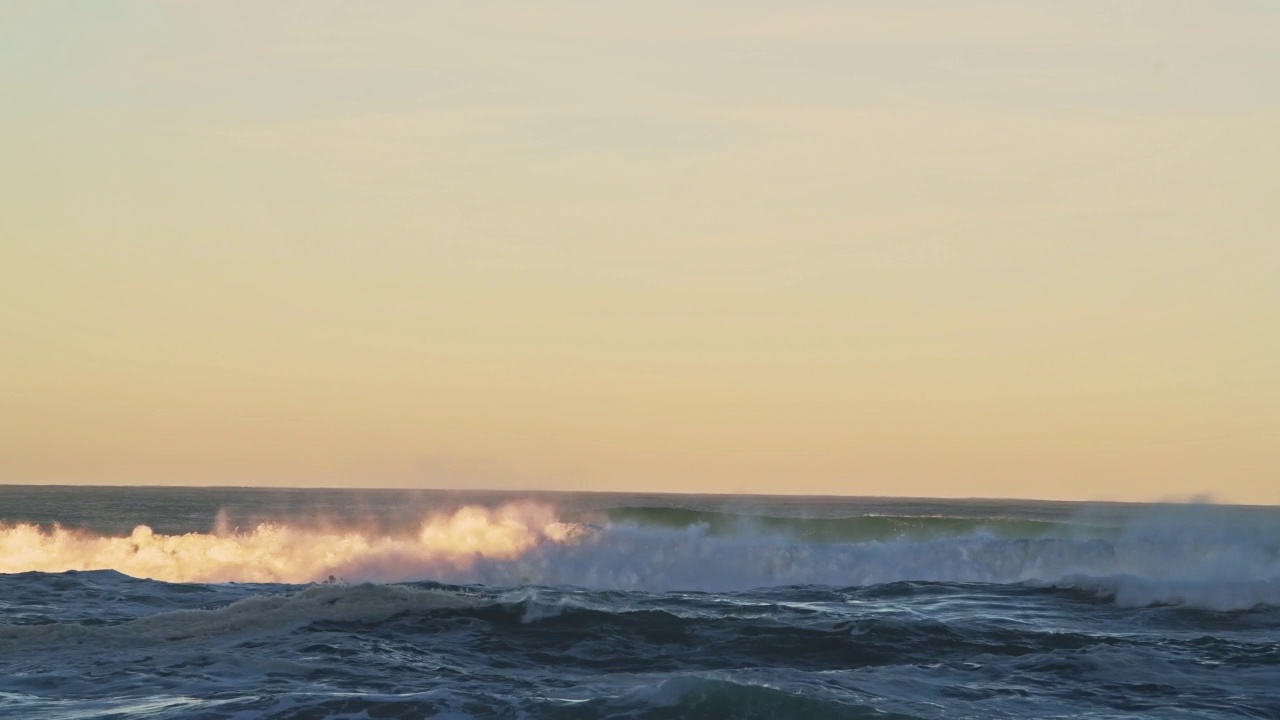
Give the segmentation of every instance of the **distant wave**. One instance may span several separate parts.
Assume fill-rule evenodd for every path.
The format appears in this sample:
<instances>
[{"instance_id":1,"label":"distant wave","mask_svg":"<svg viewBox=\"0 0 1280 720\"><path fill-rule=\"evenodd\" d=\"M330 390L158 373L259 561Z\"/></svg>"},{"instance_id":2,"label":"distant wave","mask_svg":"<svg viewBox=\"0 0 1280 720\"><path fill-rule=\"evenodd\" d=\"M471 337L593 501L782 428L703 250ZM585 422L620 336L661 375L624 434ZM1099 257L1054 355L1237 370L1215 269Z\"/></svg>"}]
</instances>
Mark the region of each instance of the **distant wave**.
<instances>
[{"instance_id":1,"label":"distant wave","mask_svg":"<svg viewBox=\"0 0 1280 720\"><path fill-rule=\"evenodd\" d=\"M738 536L764 534L775 534L806 542L847 542L907 539L923 540L985 532L1002 537L1039 537L1063 533L1106 533L1108 528L1076 525L1063 522L1001 517L973 517L898 515L866 515L830 518L793 517L649 506L612 508L603 513L608 524L679 529L704 527L709 534L719 536Z\"/></svg>"},{"instance_id":2,"label":"distant wave","mask_svg":"<svg viewBox=\"0 0 1280 720\"><path fill-rule=\"evenodd\" d=\"M592 523L562 518L553 507L535 503L516 503L497 508L465 507L453 513L426 517L414 535L389 537L373 529L263 524L250 530L162 535L140 526L127 536L100 536L63 528L26 525L0 527L0 573L111 569L133 576L176 582L314 582L328 579L387 582L429 580L458 584L516 585L567 585L601 589L696 590L716 591L790 585L864 586L906 581L981 583L1029 583L1079 590L1126 605L1177 604L1216 609L1233 609L1280 604L1280 527L1208 507L1157 515L1099 533L1096 528L1014 519L867 517L838 519L773 518L652 507L612 509Z\"/></svg>"}]
</instances>

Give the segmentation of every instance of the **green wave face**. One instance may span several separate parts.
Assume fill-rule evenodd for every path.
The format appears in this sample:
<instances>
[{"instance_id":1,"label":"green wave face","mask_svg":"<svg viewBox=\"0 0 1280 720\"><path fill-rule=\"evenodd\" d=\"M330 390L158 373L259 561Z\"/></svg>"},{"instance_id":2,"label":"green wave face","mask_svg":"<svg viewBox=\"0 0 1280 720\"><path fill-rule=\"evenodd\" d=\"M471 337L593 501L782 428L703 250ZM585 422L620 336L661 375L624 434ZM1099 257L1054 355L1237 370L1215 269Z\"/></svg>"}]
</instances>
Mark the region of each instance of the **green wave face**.
<instances>
[{"instance_id":1,"label":"green wave face","mask_svg":"<svg viewBox=\"0 0 1280 720\"><path fill-rule=\"evenodd\" d=\"M604 510L605 522L612 525L673 529L705 528L708 533L718 536L778 535L799 541L824 543L938 539L983 533L1006 538L1078 537L1109 537L1115 534L1113 529L1054 521L992 517L960 517L867 515L835 518L785 517L663 507L621 507Z\"/></svg>"}]
</instances>

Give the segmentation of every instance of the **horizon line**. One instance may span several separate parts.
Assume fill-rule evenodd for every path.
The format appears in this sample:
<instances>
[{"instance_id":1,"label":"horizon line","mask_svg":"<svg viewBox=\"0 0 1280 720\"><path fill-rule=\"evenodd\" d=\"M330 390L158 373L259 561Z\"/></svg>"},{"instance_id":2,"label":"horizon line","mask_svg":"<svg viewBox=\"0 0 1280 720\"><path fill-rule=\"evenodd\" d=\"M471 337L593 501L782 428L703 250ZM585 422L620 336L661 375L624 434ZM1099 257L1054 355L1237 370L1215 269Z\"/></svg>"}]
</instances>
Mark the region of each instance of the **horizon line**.
<instances>
[{"instance_id":1,"label":"horizon line","mask_svg":"<svg viewBox=\"0 0 1280 720\"><path fill-rule=\"evenodd\" d=\"M698 496L724 498L798 498L852 500L895 500L918 501L941 500L977 502L1011 502L1073 504L1144 505L1207 505L1227 507L1254 507L1265 508L1280 507L1280 503L1223 502L1205 494L1183 499L1138 500L1076 499L978 496L926 496L859 494L843 494L726 492L609 490L525 489L483 487L472 488L387 486L365 487L309 485L271 485L191 484L180 485L156 483L131 484L56 482L37 483L0 481L0 487L42 488L47 487L126 489L211 489L263 491L284 490L403 492L550 495L619 495Z\"/></svg>"}]
</instances>

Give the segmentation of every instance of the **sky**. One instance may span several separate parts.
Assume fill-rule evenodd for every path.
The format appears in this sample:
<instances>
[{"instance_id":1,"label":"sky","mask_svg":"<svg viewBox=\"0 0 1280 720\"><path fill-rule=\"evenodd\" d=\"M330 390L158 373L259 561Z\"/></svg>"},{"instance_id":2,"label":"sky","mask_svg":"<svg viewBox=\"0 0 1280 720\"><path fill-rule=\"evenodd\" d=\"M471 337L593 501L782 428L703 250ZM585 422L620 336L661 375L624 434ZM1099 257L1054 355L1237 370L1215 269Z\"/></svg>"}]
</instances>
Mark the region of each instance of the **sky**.
<instances>
[{"instance_id":1,"label":"sky","mask_svg":"<svg viewBox=\"0 0 1280 720\"><path fill-rule=\"evenodd\" d=\"M1231 502L1280 503L1280 8L1273 1L895 0L524 2L261 0L0 0L0 482L557 489L1155 500L1205 495Z\"/></svg>"}]
</instances>

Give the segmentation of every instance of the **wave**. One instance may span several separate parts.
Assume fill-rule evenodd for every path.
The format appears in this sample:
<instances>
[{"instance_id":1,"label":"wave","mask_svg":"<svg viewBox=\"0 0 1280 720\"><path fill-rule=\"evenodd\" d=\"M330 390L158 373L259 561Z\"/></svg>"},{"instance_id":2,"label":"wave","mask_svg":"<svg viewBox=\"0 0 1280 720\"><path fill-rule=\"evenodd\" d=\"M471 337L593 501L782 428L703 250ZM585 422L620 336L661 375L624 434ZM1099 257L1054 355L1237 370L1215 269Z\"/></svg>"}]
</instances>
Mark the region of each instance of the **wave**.
<instances>
[{"instance_id":1,"label":"wave","mask_svg":"<svg viewBox=\"0 0 1280 720\"><path fill-rule=\"evenodd\" d=\"M106 623L79 620L0 624L0 648L8 651L63 645L119 643L136 649L140 644L215 643L233 647L283 636L319 652L325 634L397 638L439 638L441 631L463 627L487 627L495 630L493 650L517 654L564 649L567 662L601 662L614 672L673 671L690 662L705 668L732 667L735 662L758 666L819 670L844 663L862 666L898 662L929 662L945 657L966 657L995 647L1077 650L1100 642L1096 636L1059 629L985 626L981 620L924 618L917 612L892 613L889 606L926 606L935 597L964 597L971 588L952 584L894 584L865 592L855 589L781 588L763 593L724 595L655 594L536 588L509 591L428 584L326 584L284 587L227 598L216 606L172 609ZM620 652L631 640L646 642L656 633L688 646L681 659ZM129 595L141 581L107 571L72 575L74 581L114 587L118 595ZM1007 586L969 604L977 609L994 600L1019 601L1035 591ZM601 637L600 645L572 648L582 636ZM867 602L880 607L880 612L862 613L857 610ZM61 575L25 578L37 586Z\"/></svg>"},{"instance_id":2,"label":"wave","mask_svg":"<svg viewBox=\"0 0 1280 720\"><path fill-rule=\"evenodd\" d=\"M562 518L552 506L520 502L496 508L465 507L453 513L426 517L412 536L386 535L372 529L263 524L244 532L216 528L214 532L164 536L141 526L127 536L100 536L65 528L28 525L0 527L0 573L111 569L133 576L173 582L229 582L304 583L331 580L392 582L430 580L454 584L576 586L599 589L720 591L791 585L863 586L906 581L985 583L1032 583L1081 589L1127 605L1182 604L1221 610L1280 604L1280 525L1263 516L1242 516L1224 509L1205 507L1142 518L1102 536L1087 531L1011 536L982 519L875 517L835 520L724 517L723 522L713 514L658 508L614 509L593 525ZM904 533L861 540L864 533L916 521L930 530L923 538Z\"/></svg>"}]
</instances>

